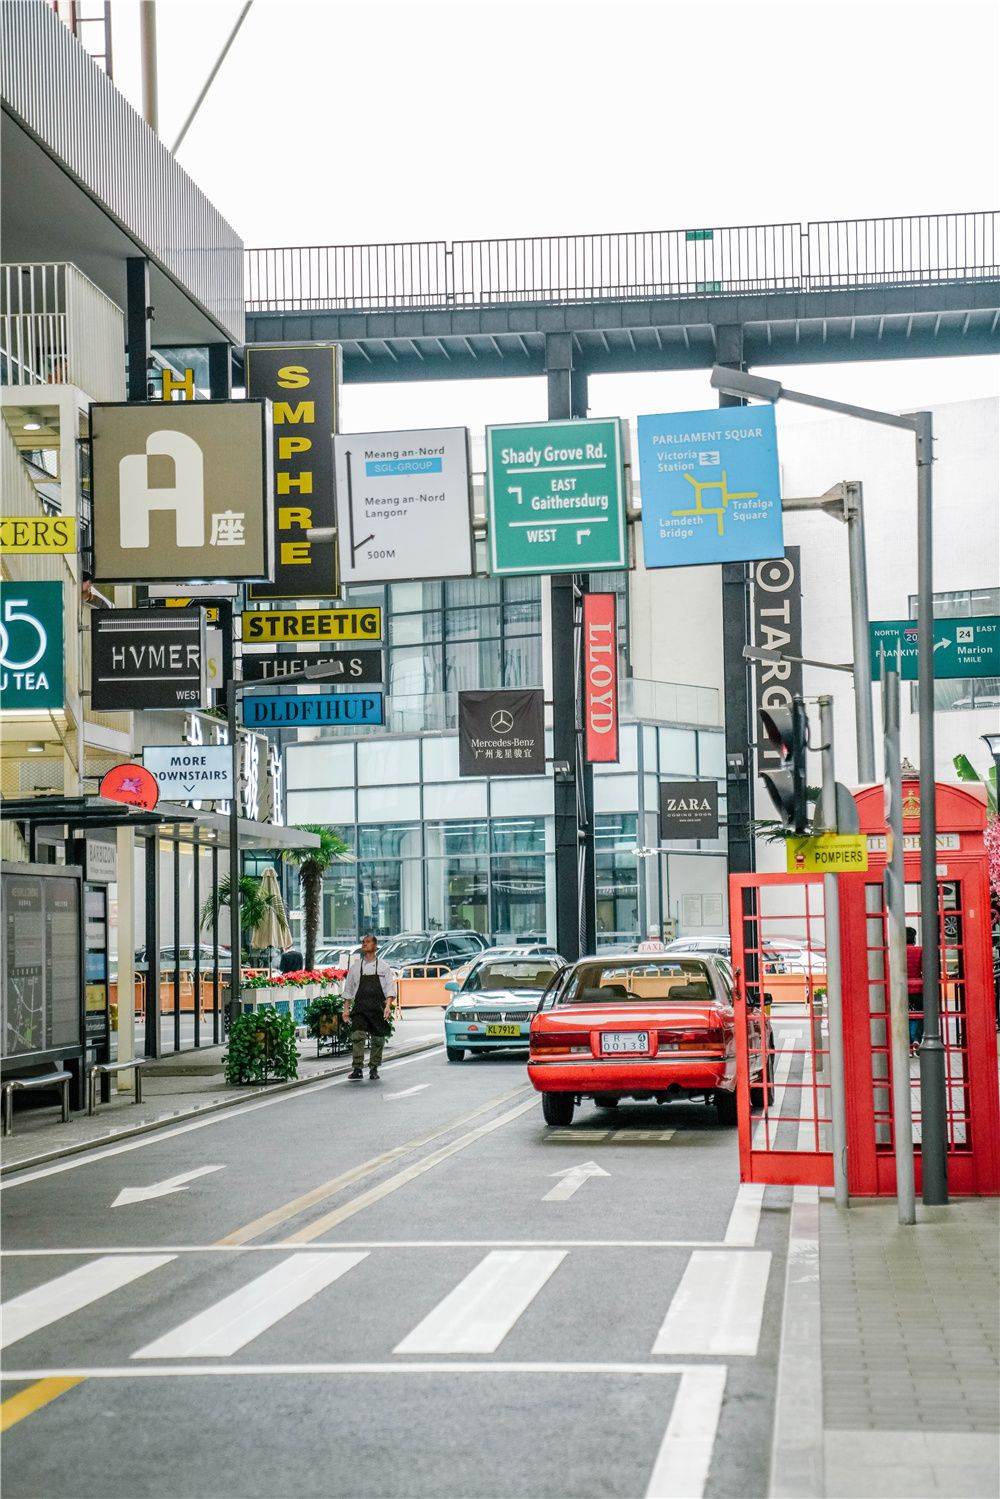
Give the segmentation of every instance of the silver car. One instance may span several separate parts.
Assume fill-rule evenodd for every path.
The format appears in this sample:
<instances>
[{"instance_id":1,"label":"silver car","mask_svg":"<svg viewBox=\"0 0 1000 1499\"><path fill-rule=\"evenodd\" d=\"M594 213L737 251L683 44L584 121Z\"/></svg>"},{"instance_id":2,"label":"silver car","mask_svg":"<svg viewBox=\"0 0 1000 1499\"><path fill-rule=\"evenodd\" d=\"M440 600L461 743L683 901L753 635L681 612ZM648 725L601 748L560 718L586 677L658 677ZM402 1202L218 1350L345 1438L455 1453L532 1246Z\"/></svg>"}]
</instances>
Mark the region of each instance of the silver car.
<instances>
[{"instance_id":1,"label":"silver car","mask_svg":"<svg viewBox=\"0 0 1000 1499\"><path fill-rule=\"evenodd\" d=\"M552 978L566 966L564 958L554 953L523 956L486 957L474 965L463 980L452 979L444 986L452 995L444 1017L447 1058L451 1062L461 1062L467 1052L527 1047L530 1023L542 994Z\"/></svg>"}]
</instances>

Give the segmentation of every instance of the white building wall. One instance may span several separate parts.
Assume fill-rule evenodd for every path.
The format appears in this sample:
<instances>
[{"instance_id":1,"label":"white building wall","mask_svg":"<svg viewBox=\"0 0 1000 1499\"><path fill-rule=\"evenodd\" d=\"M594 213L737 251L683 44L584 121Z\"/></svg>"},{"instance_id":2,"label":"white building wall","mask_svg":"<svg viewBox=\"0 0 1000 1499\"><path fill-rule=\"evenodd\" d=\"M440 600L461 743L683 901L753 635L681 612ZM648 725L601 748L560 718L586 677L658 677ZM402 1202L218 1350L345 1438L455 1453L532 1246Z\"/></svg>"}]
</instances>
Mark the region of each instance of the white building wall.
<instances>
[{"instance_id":1,"label":"white building wall","mask_svg":"<svg viewBox=\"0 0 1000 1499\"><path fill-rule=\"evenodd\" d=\"M721 568L697 567L646 570L643 564L641 524L633 527L637 562L630 581L631 642L631 664L634 677L651 681L680 683L717 689L723 695Z\"/></svg>"}]
</instances>

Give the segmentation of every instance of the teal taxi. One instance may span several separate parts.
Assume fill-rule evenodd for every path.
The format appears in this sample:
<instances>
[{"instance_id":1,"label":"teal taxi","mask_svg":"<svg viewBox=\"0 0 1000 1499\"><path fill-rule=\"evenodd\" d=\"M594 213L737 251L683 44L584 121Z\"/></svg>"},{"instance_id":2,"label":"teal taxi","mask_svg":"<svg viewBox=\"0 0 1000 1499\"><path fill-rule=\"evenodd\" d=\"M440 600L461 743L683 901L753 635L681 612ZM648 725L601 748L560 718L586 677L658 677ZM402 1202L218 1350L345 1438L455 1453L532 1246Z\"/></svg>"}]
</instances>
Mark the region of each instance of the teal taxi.
<instances>
[{"instance_id":1,"label":"teal taxi","mask_svg":"<svg viewBox=\"0 0 1000 1499\"><path fill-rule=\"evenodd\" d=\"M527 1049L530 1023L542 994L554 976L566 966L564 959L556 953L541 955L484 957L473 964L462 980L453 979L444 984L450 995L444 1018L446 1052L449 1062L461 1062L467 1053L514 1048Z\"/></svg>"}]
</instances>

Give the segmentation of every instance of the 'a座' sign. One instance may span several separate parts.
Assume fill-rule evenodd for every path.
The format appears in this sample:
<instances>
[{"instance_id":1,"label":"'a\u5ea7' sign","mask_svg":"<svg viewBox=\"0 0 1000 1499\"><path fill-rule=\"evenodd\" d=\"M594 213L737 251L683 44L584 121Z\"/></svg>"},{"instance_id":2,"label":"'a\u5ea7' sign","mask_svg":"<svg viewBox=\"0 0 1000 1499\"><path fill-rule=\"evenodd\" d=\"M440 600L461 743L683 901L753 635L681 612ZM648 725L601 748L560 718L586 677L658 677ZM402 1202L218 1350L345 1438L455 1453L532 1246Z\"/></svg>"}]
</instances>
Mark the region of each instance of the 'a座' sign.
<instances>
[{"instance_id":1,"label":"'a\u5ea7' sign","mask_svg":"<svg viewBox=\"0 0 1000 1499\"><path fill-rule=\"evenodd\" d=\"M583 599L583 619L585 756L588 763L616 763L619 759L619 726L616 600L614 593L586 593Z\"/></svg>"}]
</instances>

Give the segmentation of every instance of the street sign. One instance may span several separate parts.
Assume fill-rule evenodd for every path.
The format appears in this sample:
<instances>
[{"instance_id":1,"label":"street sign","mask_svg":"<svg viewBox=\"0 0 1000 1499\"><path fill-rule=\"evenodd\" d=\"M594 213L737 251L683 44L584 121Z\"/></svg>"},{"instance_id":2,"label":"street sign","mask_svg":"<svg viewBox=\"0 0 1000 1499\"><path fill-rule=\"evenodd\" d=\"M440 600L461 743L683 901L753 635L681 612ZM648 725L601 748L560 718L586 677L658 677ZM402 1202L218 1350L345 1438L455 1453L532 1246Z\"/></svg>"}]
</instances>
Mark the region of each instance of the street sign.
<instances>
[{"instance_id":1,"label":"street sign","mask_svg":"<svg viewBox=\"0 0 1000 1499\"><path fill-rule=\"evenodd\" d=\"M717 782L712 780L661 781L659 788L660 839L664 842L678 840L716 839L719 835L719 791Z\"/></svg>"},{"instance_id":2,"label":"street sign","mask_svg":"<svg viewBox=\"0 0 1000 1499\"><path fill-rule=\"evenodd\" d=\"M249 345L246 350L247 395L269 399L273 432L275 568L272 581L251 586L251 599L329 599L339 596L336 537L311 542L306 533L309 529L335 527L332 438L338 424L340 349L334 344L280 345Z\"/></svg>"},{"instance_id":3,"label":"street sign","mask_svg":"<svg viewBox=\"0 0 1000 1499\"><path fill-rule=\"evenodd\" d=\"M286 643L292 644L362 640L380 641L382 633L382 612L380 607L362 608L337 608L270 611L245 611L242 615L242 639L245 644Z\"/></svg>"},{"instance_id":4,"label":"street sign","mask_svg":"<svg viewBox=\"0 0 1000 1499\"><path fill-rule=\"evenodd\" d=\"M539 574L621 569L628 566L622 438L619 418L486 427L486 489L491 569L494 575Z\"/></svg>"},{"instance_id":5,"label":"street sign","mask_svg":"<svg viewBox=\"0 0 1000 1499\"><path fill-rule=\"evenodd\" d=\"M205 689L206 655L205 622L200 610L175 611L161 607L145 609L122 609L94 611L91 626L91 707L104 711L201 706Z\"/></svg>"},{"instance_id":6,"label":"street sign","mask_svg":"<svg viewBox=\"0 0 1000 1499\"><path fill-rule=\"evenodd\" d=\"M464 427L393 432L352 433L336 436L334 443L341 578L345 582L470 576L473 571L473 545L468 431Z\"/></svg>"},{"instance_id":7,"label":"street sign","mask_svg":"<svg viewBox=\"0 0 1000 1499\"><path fill-rule=\"evenodd\" d=\"M786 867L788 873L819 872L825 873L848 872L865 872L868 868L868 848L865 834L823 834L811 837L794 837L786 841Z\"/></svg>"},{"instance_id":8,"label":"street sign","mask_svg":"<svg viewBox=\"0 0 1000 1499\"><path fill-rule=\"evenodd\" d=\"M345 683L351 685L372 685L382 683L384 676L383 654L379 648L370 648L353 651L288 653L244 651L241 660L243 681L273 680L281 683L300 675L307 669L320 667L331 673L339 673Z\"/></svg>"},{"instance_id":9,"label":"street sign","mask_svg":"<svg viewBox=\"0 0 1000 1499\"><path fill-rule=\"evenodd\" d=\"M143 763L156 779L160 794L167 800L182 802L197 800L228 800L233 796L232 751L230 745L181 745L147 746L143 752Z\"/></svg>"},{"instance_id":10,"label":"street sign","mask_svg":"<svg viewBox=\"0 0 1000 1499\"><path fill-rule=\"evenodd\" d=\"M772 405L638 417L638 447L641 483L644 560L647 568L697 565L781 557L784 551L775 415Z\"/></svg>"},{"instance_id":11,"label":"street sign","mask_svg":"<svg viewBox=\"0 0 1000 1499\"><path fill-rule=\"evenodd\" d=\"M64 657L63 584L58 582L17 583L0 581L0 709L25 711L61 709L64 703Z\"/></svg>"},{"instance_id":12,"label":"street sign","mask_svg":"<svg viewBox=\"0 0 1000 1499\"><path fill-rule=\"evenodd\" d=\"M245 695L243 699L244 722L250 727L336 725L381 725L384 721L384 699L382 693L332 691L308 694L289 694L272 697Z\"/></svg>"},{"instance_id":13,"label":"street sign","mask_svg":"<svg viewBox=\"0 0 1000 1499\"><path fill-rule=\"evenodd\" d=\"M149 810L154 809L159 799L159 788L155 778L143 765L125 761L107 772L101 781L99 790L100 797Z\"/></svg>"},{"instance_id":14,"label":"street sign","mask_svg":"<svg viewBox=\"0 0 1000 1499\"><path fill-rule=\"evenodd\" d=\"M93 504L93 573L107 582L175 582L186 585L193 579L247 580L269 578L273 567L272 542L270 429L264 400L95 403L90 408Z\"/></svg>"},{"instance_id":15,"label":"street sign","mask_svg":"<svg viewBox=\"0 0 1000 1499\"><path fill-rule=\"evenodd\" d=\"M975 616L966 618L935 619L933 624L934 676L938 679L1000 676L1000 616ZM913 620L873 621L870 625L871 664L873 676L877 681L881 676L883 652L887 671L897 669L897 651L901 648L901 679L916 680L918 675L917 621Z\"/></svg>"},{"instance_id":16,"label":"street sign","mask_svg":"<svg viewBox=\"0 0 1000 1499\"><path fill-rule=\"evenodd\" d=\"M44 554L71 554L77 551L77 524L74 516L14 516L0 518L0 553L9 555Z\"/></svg>"},{"instance_id":17,"label":"street sign","mask_svg":"<svg viewBox=\"0 0 1000 1499\"><path fill-rule=\"evenodd\" d=\"M482 690L459 691L459 776L544 775L545 769L544 694L540 689L524 690Z\"/></svg>"},{"instance_id":18,"label":"street sign","mask_svg":"<svg viewBox=\"0 0 1000 1499\"><path fill-rule=\"evenodd\" d=\"M794 656L802 655L802 613L800 551L799 546L787 546L783 556L758 562L753 566L750 612L750 641L753 646ZM760 724L760 710L791 709L793 697L803 695L802 662L780 659L776 661L755 662L753 668L754 709L751 722ZM782 760L778 747L763 733L756 738L757 775L781 770Z\"/></svg>"},{"instance_id":19,"label":"street sign","mask_svg":"<svg viewBox=\"0 0 1000 1499\"><path fill-rule=\"evenodd\" d=\"M587 763L617 763L619 759L618 651L616 597L613 593L584 593L582 604L582 625L585 757Z\"/></svg>"}]
</instances>

